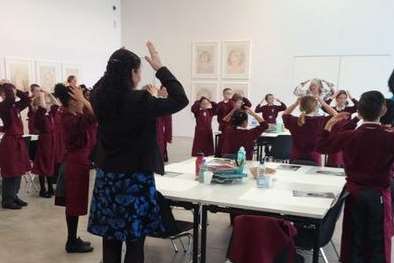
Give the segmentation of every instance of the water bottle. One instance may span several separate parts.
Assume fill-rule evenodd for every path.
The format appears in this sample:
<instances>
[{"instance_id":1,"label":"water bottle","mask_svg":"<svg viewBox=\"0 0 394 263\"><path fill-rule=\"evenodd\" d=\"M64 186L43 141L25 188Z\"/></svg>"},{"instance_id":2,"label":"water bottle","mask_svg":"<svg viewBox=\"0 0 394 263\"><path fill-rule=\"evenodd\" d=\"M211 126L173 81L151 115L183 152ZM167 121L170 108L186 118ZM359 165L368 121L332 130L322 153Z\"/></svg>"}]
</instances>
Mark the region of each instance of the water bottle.
<instances>
[{"instance_id":1,"label":"water bottle","mask_svg":"<svg viewBox=\"0 0 394 263\"><path fill-rule=\"evenodd\" d=\"M207 162L206 158L203 158L202 164L199 172L198 181L201 183L205 182L204 181L204 176L207 171L208 171Z\"/></svg>"},{"instance_id":2,"label":"water bottle","mask_svg":"<svg viewBox=\"0 0 394 263\"><path fill-rule=\"evenodd\" d=\"M240 147L240 148L237 154L237 163L239 167L240 172L243 173L244 173L246 161L246 152L244 147Z\"/></svg>"},{"instance_id":3,"label":"water bottle","mask_svg":"<svg viewBox=\"0 0 394 263\"><path fill-rule=\"evenodd\" d=\"M195 166L195 177L197 181L198 179L200 174L200 170L204 160L204 154L201 153L200 155L199 153L196 159Z\"/></svg>"},{"instance_id":4,"label":"water bottle","mask_svg":"<svg viewBox=\"0 0 394 263\"><path fill-rule=\"evenodd\" d=\"M260 162L259 166L257 168L256 183L258 188L267 188L266 186L265 169L265 160L262 159Z\"/></svg>"}]
</instances>

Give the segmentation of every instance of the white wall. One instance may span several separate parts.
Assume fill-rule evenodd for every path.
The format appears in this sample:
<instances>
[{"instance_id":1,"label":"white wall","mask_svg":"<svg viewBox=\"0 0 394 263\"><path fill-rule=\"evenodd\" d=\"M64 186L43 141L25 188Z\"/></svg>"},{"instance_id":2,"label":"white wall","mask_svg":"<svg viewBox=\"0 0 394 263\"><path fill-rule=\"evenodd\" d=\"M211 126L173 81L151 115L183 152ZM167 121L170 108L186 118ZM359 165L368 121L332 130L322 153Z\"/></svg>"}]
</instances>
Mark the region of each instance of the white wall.
<instances>
[{"instance_id":1,"label":"white wall","mask_svg":"<svg viewBox=\"0 0 394 263\"><path fill-rule=\"evenodd\" d=\"M35 59L55 60L61 62L67 62L81 65L82 77L81 81L90 85L94 84L103 73L109 56L113 51L121 46L120 0L34 0L0 0L1 15L0 30L0 59L7 56L11 56ZM112 5L117 5L117 10L113 12ZM116 27L113 26L116 21Z\"/></svg>"},{"instance_id":2,"label":"white wall","mask_svg":"<svg viewBox=\"0 0 394 263\"><path fill-rule=\"evenodd\" d=\"M279 0L201 0L197 1L187 0L122 0L122 40L124 45L140 54L145 54L144 42L148 39L153 40L158 46L164 61L182 82L190 94L191 80L191 42L209 40L237 40L251 39L253 44L252 55L252 76L250 80L250 97L256 104L266 92L273 92L288 103L292 100L294 56L317 55L394 54L394 36L391 32L394 27L394 0L314 0ZM175 136L193 136L194 119L189 111L185 110L175 116ZM380 86L372 88L386 91L388 87Z\"/></svg>"}]
</instances>

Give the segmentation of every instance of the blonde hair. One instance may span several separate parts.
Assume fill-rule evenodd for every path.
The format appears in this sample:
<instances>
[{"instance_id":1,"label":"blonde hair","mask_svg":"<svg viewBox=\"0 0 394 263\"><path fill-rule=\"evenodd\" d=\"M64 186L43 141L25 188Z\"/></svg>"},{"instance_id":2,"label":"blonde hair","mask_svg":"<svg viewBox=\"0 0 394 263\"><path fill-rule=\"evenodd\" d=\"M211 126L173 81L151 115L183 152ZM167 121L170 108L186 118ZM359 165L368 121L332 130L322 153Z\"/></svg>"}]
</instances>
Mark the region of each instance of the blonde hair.
<instances>
[{"instance_id":1,"label":"blonde hair","mask_svg":"<svg viewBox=\"0 0 394 263\"><path fill-rule=\"evenodd\" d=\"M315 110L318 105L316 98L312 96L305 96L300 99L300 108L301 114L298 119L297 122L298 126L302 127L305 123L306 119L306 115L311 113L315 111Z\"/></svg>"}]
</instances>

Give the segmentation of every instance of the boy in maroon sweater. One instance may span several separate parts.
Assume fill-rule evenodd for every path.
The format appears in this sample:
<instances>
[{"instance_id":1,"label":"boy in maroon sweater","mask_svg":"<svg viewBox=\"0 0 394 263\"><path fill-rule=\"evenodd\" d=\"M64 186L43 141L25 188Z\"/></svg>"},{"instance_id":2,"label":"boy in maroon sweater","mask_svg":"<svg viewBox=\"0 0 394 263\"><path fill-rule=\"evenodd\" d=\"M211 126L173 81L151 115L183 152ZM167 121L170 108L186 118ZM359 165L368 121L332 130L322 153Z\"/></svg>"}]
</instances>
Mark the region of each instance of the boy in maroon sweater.
<instances>
[{"instance_id":1,"label":"boy in maroon sweater","mask_svg":"<svg viewBox=\"0 0 394 263\"><path fill-rule=\"evenodd\" d=\"M384 95L377 91L369 91L362 95L358 105L358 112L364 123L354 131L357 122L353 120L344 125L334 125L341 120L349 117L344 115L335 117L328 121L319 141L318 150L323 153L334 153L339 151L343 152L344 165L347 177L346 190L351 193L345 205L341 247L341 262L382 262L389 263L391 258L391 240L393 228L391 205L391 195L390 182L393 175L392 167L394 159L394 133L381 125L379 121L386 111Z\"/></svg>"},{"instance_id":2,"label":"boy in maroon sweater","mask_svg":"<svg viewBox=\"0 0 394 263\"><path fill-rule=\"evenodd\" d=\"M263 106L264 101L257 105L255 111L257 113L262 113L263 118L270 124L276 124L276 120L279 112L286 110L287 106L282 102L274 97L273 94L267 94L265 97L266 104L264 105ZM281 104L279 105L275 105L274 102L276 101Z\"/></svg>"}]
</instances>

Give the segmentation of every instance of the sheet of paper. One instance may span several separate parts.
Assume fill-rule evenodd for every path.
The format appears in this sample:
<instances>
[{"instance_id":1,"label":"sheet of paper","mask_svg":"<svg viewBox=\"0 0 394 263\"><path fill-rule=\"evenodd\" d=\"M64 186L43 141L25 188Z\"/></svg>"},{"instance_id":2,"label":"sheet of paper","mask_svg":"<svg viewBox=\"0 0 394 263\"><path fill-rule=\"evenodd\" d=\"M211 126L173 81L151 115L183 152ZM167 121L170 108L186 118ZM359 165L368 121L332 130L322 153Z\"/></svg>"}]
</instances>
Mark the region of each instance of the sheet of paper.
<instances>
[{"instance_id":1,"label":"sheet of paper","mask_svg":"<svg viewBox=\"0 0 394 263\"><path fill-rule=\"evenodd\" d=\"M159 191L178 192L185 192L191 189L199 184L198 182L191 180L180 179L176 178L172 178L157 176L156 178L155 176L156 186Z\"/></svg>"}]
</instances>

